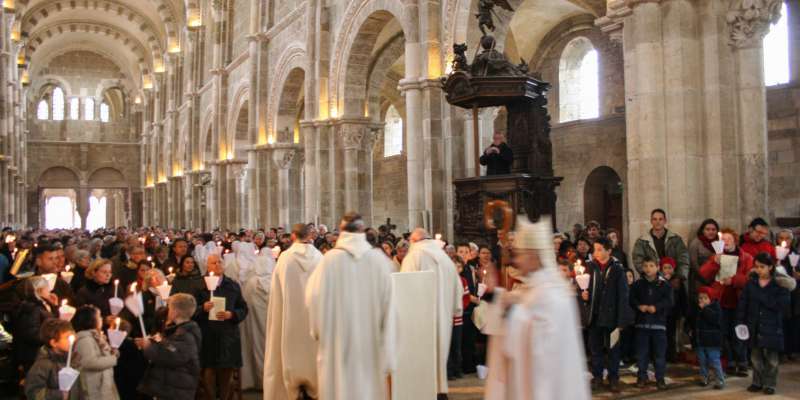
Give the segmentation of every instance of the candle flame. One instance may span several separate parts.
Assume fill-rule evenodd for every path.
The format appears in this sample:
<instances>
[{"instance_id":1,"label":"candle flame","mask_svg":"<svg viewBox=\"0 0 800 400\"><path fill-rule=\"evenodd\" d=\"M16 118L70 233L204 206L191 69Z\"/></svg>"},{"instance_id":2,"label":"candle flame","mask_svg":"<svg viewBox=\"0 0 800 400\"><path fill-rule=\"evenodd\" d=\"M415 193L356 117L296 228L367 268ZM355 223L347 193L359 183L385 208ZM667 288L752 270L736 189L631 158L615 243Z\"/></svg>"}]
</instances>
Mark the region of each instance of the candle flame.
<instances>
[{"instance_id":1,"label":"candle flame","mask_svg":"<svg viewBox=\"0 0 800 400\"><path fill-rule=\"evenodd\" d=\"M133 282L130 289L131 293L135 293L136 291L137 282Z\"/></svg>"},{"instance_id":2,"label":"candle flame","mask_svg":"<svg viewBox=\"0 0 800 400\"><path fill-rule=\"evenodd\" d=\"M781 246L781 247L785 247L783 248L787 247L787 243L786 241L782 241Z\"/></svg>"},{"instance_id":3,"label":"candle flame","mask_svg":"<svg viewBox=\"0 0 800 400\"><path fill-rule=\"evenodd\" d=\"M68 272L70 271L70 266L68 265L66 266L65 267L65 271Z\"/></svg>"},{"instance_id":4,"label":"candle flame","mask_svg":"<svg viewBox=\"0 0 800 400\"><path fill-rule=\"evenodd\" d=\"M168 270L169 274L172 274L173 272L173 267L169 267Z\"/></svg>"},{"instance_id":5,"label":"candle flame","mask_svg":"<svg viewBox=\"0 0 800 400\"><path fill-rule=\"evenodd\" d=\"M70 335L68 338L68 340L71 346L73 344L75 340L75 336L74 335Z\"/></svg>"},{"instance_id":6,"label":"candle flame","mask_svg":"<svg viewBox=\"0 0 800 400\"><path fill-rule=\"evenodd\" d=\"M121 321L121 320L118 316L115 321L116 330L117 329L119 329Z\"/></svg>"},{"instance_id":7,"label":"candle flame","mask_svg":"<svg viewBox=\"0 0 800 400\"><path fill-rule=\"evenodd\" d=\"M209 276L212 277L214 276L214 272L209 272Z\"/></svg>"},{"instance_id":8,"label":"candle flame","mask_svg":"<svg viewBox=\"0 0 800 400\"><path fill-rule=\"evenodd\" d=\"M62 302L62 307L65 306L69 305L68 304L68 302L65 298Z\"/></svg>"},{"instance_id":9,"label":"candle flame","mask_svg":"<svg viewBox=\"0 0 800 400\"><path fill-rule=\"evenodd\" d=\"M119 284L119 280L117 279L115 279L114 282L115 285L118 285Z\"/></svg>"}]
</instances>

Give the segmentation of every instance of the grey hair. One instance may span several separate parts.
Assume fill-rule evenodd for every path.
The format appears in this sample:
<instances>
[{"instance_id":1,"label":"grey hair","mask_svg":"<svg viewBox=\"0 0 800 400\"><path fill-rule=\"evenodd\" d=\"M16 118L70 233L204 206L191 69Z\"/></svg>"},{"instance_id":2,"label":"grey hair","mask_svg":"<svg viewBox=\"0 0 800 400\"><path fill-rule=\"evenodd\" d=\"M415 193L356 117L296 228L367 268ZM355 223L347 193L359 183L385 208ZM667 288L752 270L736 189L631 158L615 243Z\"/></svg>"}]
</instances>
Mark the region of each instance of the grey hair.
<instances>
[{"instance_id":1,"label":"grey hair","mask_svg":"<svg viewBox=\"0 0 800 400\"><path fill-rule=\"evenodd\" d=\"M164 274L160 269L156 268L152 268L145 274L145 278L142 284L142 290L149 290L151 286L150 281L152 280L153 276L160 276L166 282L166 278Z\"/></svg>"},{"instance_id":2,"label":"grey hair","mask_svg":"<svg viewBox=\"0 0 800 400\"><path fill-rule=\"evenodd\" d=\"M31 276L28 280L28 284L29 284L33 294L38 300L42 301L46 300L40 297L38 291L41 289L49 286L47 279L42 276L35 275L37 276Z\"/></svg>"},{"instance_id":3,"label":"grey hair","mask_svg":"<svg viewBox=\"0 0 800 400\"><path fill-rule=\"evenodd\" d=\"M197 303L193 296L185 293L171 295L168 302L168 307L173 309L179 318L190 320L196 311Z\"/></svg>"},{"instance_id":4,"label":"grey hair","mask_svg":"<svg viewBox=\"0 0 800 400\"><path fill-rule=\"evenodd\" d=\"M89 257L91 256L88 250L78 250L74 252L74 261L76 261L80 260L85 257Z\"/></svg>"}]
</instances>

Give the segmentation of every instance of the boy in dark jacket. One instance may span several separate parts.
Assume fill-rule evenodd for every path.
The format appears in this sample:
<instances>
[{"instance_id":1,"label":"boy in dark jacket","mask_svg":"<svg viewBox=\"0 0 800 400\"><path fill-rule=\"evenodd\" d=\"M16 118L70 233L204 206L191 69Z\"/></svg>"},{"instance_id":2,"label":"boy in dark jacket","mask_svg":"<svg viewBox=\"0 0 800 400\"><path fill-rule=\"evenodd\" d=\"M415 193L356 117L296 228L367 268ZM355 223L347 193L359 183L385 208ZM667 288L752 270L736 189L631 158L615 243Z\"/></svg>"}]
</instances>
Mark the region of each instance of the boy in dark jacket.
<instances>
[{"instance_id":1,"label":"boy in dark jacket","mask_svg":"<svg viewBox=\"0 0 800 400\"><path fill-rule=\"evenodd\" d=\"M79 385L73 384L69 392L61 392L59 384L59 371L66 366L70 345L69 337L75 334L70 322L57 319L48 319L42 325L40 332L41 339L46 344L40 348L35 362L28 372L25 381L25 394L28 399L57 400L71 400L80 398L80 392ZM72 361L77 361L75 356Z\"/></svg>"},{"instance_id":2,"label":"boy in dark jacket","mask_svg":"<svg viewBox=\"0 0 800 400\"><path fill-rule=\"evenodd\" d=\"M746 324L749 331L749 342L753 367L753 380L747 391L754 392L762 391L769 395L774 394L777 383L779 356L784 347L783 328L783 311L790 301L789 291L776 283L774 261L768 253L759 253L755 258L753 270L755 274L747 283L740 297L737 310L737 319L740 324Z\"/></svg>"},{"instance_id":3,"label":"boy in dark jacket","mask_svg":"<svg viewBox=\"0 0 800 400\"><path fill-rule=\"evenodd\" d=\"M650 360L650 349L653 348L653 355L657 385L659 390L667 389L664 377L666 366L666 326L667 314L673 305L673 290L668 281L659 275L659 269L657 261L646 256L642 262L642 268L643 276L635 282L631 290L631 305L636 311L636 344L638 363L638 373L637 386L641 388L647 385L647 371Z\"/></svg>"},{"instance_id":4,"label":"boy in dark jacket","mask_svg":"<svg viewBox=\"0 0 800 400\"><path fill-rule=\"evenodd\" d=\"M582 295L584 300L588 303L589 315L588 327L589 347L591 355L592 390L599 389L603 379L604 366L608 371L609 389L615 393L619 392L619 382L620 346L619 339L621 331L633 321L633 312L629 303L629 288L626 277L625 271L619 261L611 257L612 246L610 241L605 238L601 238L594 242L593 260L587 264L591 278L587 295Z\"/></svg>"},{"instance_id":5,"label":"boy in dark jacket","mask_svg":"<svg viewBox=\"0 0 800 400\"><path fill-rule=\"evenodd\" d=\"M722 370L720 359L720 352L722 343L721 320L721 310L718 300L711 297L713 292L710 287L705 286L698 288L698 303L699 311L697 314L694 336L694 344L698 360L701 378L701 386L707 386L709 382L708 370L709 364L716 374L716 381L714 388L720 390L724 388L725 382L725 376Z\"/></svg>"},{"instance_id":6,"label":"boy in dark jacket","mask_svg":"<svg viewBox=\"0 0 800 400\"><path fill-rule=\"evenodd\" d=\"M191 319L196 310L196 300L189 294L177 294L169 297L168 308L167 328L164 333L164 338L159 341L151 341L146 338L136 338L136 344L143 350L145 358L151 362L139 387L141 393L160 399L194 400L200 375L200 366L199 355L202 336L199 326Z\"/></svg>"}]
</instances>

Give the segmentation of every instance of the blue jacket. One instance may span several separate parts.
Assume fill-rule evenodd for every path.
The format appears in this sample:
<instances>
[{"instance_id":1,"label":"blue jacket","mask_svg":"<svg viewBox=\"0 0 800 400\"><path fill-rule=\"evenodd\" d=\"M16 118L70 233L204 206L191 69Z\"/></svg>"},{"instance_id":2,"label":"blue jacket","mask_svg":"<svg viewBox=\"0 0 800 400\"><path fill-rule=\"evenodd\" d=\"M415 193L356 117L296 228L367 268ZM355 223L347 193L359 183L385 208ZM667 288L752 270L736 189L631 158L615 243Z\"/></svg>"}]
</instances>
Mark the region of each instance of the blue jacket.
<instances>
[{"instance_id":1,"label":"blue jacket","mask_svg":"<svg viewBox=\"0 0 800 400\"><path fill-rule=\"evenodd\" d=\"M749 343L751 347L759 347L777 351L784 351L783 320L784 309L790 303L790 295L788 290L779 286L773 278L763 289L759 284L757 276L749 280L744 289L739 300L737 310L737 318L739 322L748 326L750 338Z\"/></svg>"},{"instance_id":2,"label":"blue jacket","mask_svg":"<svg viewBox=\"0 0 800 400\"><path fill-rule=\"evenodd\" d=\"M720 348L722 344L721 321L721 309L718 300L713 300L707 306L697 311L697 317L694 335L694 345L698 347Z\"/></svg>"},{"instance_id":3,"label":"blue jacket","mask_svg":"<svg viewBox=\"0 0 800 400\"><path fill-rule=\"evenodd\" d=\"M601 271L599 265L595 260L587 263L588 271L591 275L589 287L589 326L613 329L626 327L633 322L634 314L629 302L629 288L625 271L618 260L611 258L605 271Z\"/></svg>"},{"instance_id":4,"label":"blue jacket","mask_svg":"<svg viewBox=\"0 0 800 400\"><path fill-rule=\"evenodd\" d=\"M631 288L630 299L631 306L636 313L636 319L635 323L637 328L662 329L666 329L666 324L668 313L672 308L674 303L673 298L673 289L669 282L659 275L654 281L648 281L644 276L636 281ZM638 310L639 305L651 305L656 307L656 313L644 313Z\"/></svg>"}]
</instances>

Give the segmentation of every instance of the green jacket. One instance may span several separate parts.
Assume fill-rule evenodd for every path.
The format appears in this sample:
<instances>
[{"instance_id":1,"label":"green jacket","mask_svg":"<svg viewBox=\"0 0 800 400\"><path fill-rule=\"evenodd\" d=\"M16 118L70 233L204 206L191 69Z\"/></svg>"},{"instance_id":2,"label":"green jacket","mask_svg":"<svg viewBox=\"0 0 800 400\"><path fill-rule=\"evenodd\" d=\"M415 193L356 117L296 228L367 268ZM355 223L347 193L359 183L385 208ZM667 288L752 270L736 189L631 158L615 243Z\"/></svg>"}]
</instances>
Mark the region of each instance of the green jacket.
<instances>
[{"instance_id":1,"label":"green jacket","mask_svg":"<svg viewBox=\"0 0 800 400\"><path fill-rule=\"evenodd\" d=\"M666 256L673 258L676 262L676 274L684 279L688 279L689 263L689 255L687 247L681 237L672 231L666 230L665 245ZM635 269L641 276L642 270L642 262L644 258L648 256L657 260L659 259L650 231L648 231L636 241L633 249L632 258Z\"/></svg>"},{"instance_id":2,"label":"green jacket","mask_svg":"<svg viewBox=\"0 0 800 400\"><path fill-rule=\"evenodd\" d=\"M27 374L25 381L25 394L28 400L62 400L62 393L59 389L59 383L58 374L61 369L65 367L67 355L61 354L55 352L45 345L40 348L37 358L35 362ZM71 388L68 398L70 400L82 400L83 398L80 393L80 384L76 381ZM76 357L73 357L73 367L77 367Z\"/></svg>"}]
</instances>

